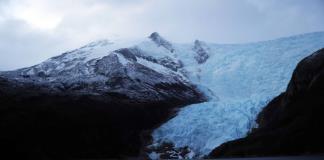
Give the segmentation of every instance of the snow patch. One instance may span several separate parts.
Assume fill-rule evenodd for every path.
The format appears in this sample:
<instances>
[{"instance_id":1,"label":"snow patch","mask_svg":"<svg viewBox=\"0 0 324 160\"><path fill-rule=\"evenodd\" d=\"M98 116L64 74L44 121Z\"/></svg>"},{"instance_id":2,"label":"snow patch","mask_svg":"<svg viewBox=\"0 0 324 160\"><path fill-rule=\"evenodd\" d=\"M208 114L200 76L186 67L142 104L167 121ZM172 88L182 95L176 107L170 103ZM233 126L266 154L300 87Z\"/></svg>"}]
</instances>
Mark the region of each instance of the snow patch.
<instances>
[{"instance_id":1,"label":"snow patch","mask_svg":"<svg viewBox=\"0 0 324 160\"><path fill-rule=\"evenodd\" d=\"M128 60L123 56L119 54L114 54L117 55L119 62L124 66L128 65L126 64L130 62L129 60Z\"/></svg>"}]
</instances>

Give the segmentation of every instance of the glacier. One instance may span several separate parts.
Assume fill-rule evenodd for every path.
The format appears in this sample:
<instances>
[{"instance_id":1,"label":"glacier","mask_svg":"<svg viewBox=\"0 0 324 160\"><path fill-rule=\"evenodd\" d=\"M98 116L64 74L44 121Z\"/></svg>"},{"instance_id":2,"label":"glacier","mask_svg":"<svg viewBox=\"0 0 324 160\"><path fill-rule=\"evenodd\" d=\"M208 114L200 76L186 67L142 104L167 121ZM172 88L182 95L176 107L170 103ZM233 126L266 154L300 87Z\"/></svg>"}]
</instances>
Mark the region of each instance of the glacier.
<instances>
[{"instance_id":1,"label":"glacier","mask_svg":"<svg viewBox=\"0 0 324 160\"><path fill-rule=\"evenodd\" d=\"M195 157L201 157L208 154L214 148L227 141L244 137L253 127L258 127L255 123L256 116L267 103L273 98L285 90L294 69L298 62L309 54L319 49L324 47L324 32L311 33L267 41L243 44L217 44L205 43L205 50L209 54L209 58L202 64L195 62L194 57L195 53L191 44L174 44L175 56L184 63L184 67L190 80L199 86L211 99L207 102L186 106L180 110L176 116L153 131L153 147L166 142L172 142L176 147L183 147L187 146L195 153Z\"/></svg>"}]
</instances>

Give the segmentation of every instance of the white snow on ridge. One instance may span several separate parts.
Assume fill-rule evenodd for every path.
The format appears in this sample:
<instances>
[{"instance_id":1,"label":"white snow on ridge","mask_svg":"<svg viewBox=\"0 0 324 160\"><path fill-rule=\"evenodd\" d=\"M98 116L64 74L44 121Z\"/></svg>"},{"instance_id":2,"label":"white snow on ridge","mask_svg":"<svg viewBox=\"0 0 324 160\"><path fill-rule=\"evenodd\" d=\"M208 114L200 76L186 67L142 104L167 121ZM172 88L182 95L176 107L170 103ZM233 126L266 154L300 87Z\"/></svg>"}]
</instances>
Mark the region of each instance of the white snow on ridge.
<instances>
[{"instance_id":1,"label":"white snow on ridge","mask_svg":"<svg viewBox=\"0 0 324 160\"><path fill-rule=\"evenodd\" d=\"M98 60L105 56L112 54L116 50L133 46L139 43L139 40L126 40L116 39L112 41L104 39L106 40L99 40L88 44L80 48L70 51L64 53L58 56L50 58L43 62L37 65L27 68L22 69L27 71L26 74L31 75L36 74L35 70L44 72L45 74L49 74L52 72L60 72L66 70L72 69L81 64L85 64L90 61L95 59ZM125 63L127 63L123 57L119 57L119 60ZM85 73L89 71L84 70Z\"/></svg>"},{"instance_id":2,"label":"white snow on ridge","mask_svg":"<svg viewBox=\"0 0 324 160\"><path fill-rule=\"evenodd\" d=\"M185 68L190 74L190 80L198 84L211 90L216 96L208 102L198 104L190 105L181 109L177 116L161 126L153 132L154 143L160 143L164 141L170 141L174 143L176 147L181 147L188 146L195 152L198 157L208 154L214 148L227 141L239 138L244 137L254 124L257 113L272 99L284 91L291 77L293 71L297 63L303 58L315 51L324 47L324 32L317 32L308 34L268 41L248 44L230 45L224 45L208 44L211 54L208 60L204 63L199 65L193 62L191 49L190 45L177 45L175 51L179 59L183 61Z\"/></svg>"},{"instance_id":3,"label":"white snow on ridge","mask_svg":"<svg viewBox=\"0 0 324 160\"><path fill-rule=\"evenodd\" d=\"M124 59L124 56L118 54L114 54L118 57L119 62L124 66L125 66L129 63L129 59L128 61L125 57Z\"/></svg>"},{"instance_id":4,"label":"white snow on ridge","mask_svg":"<svg viewBox=\"0 0 324 160\"><path fill-rule=\"evenodd\" d=\"M164 73L167 74L172 72L171 70L161 65L148 61L142 58L137 58L137 62L149 68L154 70L155 71L160 73Z\"/></svg>"},{"instance_id":5,"label":"white snow on ridge","mask_svg":"<svg viewBox=\"0 0 324 160\"><path fill-rule=\"evenodd\" d=\"M130 41L126 41L118 39L116 39L112 41L107 40L103 40L95 42L94 43L93 41L94 45L91 45L93 43L90 43L90 48L88 50L91 52L87 52L86 61L93 59L101 58L108 55L110 52L123 48L125 48L133 46L139 42L138 40Z\"/></svg>"},{"instance_id":6,"label":"white snow on ridge","mask_svg":"<svg viewBox=\"0 0 324 160\"><path fill-rule=\"evenodd\" d=\"M90 43L74 51L71 52L73 53L66 54L65 58L66 58L67 61L71 61L71 59L75 59L78 58L83 59L82 62L84 63L90 60L95 59L99 59L105 56L118 49L125 48L133 46L139 42L137 41L133 41L115 40L112 41L104 39L105 40L101 40Z\"/></svg>"}]
</instances>

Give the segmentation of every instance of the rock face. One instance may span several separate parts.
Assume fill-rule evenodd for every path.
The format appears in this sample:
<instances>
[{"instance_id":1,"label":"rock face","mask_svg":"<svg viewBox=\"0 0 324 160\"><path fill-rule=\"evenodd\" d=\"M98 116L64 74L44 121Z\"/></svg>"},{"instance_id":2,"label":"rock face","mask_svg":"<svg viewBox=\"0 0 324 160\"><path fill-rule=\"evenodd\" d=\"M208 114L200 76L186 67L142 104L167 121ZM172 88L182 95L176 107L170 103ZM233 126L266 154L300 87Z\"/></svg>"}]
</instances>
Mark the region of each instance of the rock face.
<instances>
[{"instance_id":1,"label":"rock face","mask_svg":"<svg viewBox=\"0 0 324 160\"><path fill-rule=\"evenodd\" d=\"M324 49L321 49L301 61L296 67L286 91L275 98L266 106L258 116L257 122L260 125L255 129L245 138L240 139L228 142L213 150L209 156L210 157L222 157L245 156L258 156L281 155L286 155L318 153L324 153L324 128L323 124L324 104Z\"/></svg>"},{"instance_id":2,"label":"rock face","mask_svg":"<svg viewBox=\"0 0 324 160\"><path fill-rule=\"evenodd\" d=\"M193 50L195 51L196 55L194 57L198 64L201 64L205 62L209 57L209 55L206 48L208 48L203 44L204 43L198 40L197 39L194 43L194 47Z\"/></svg>"},{"instance_id":3,"label":"rock face","mask_svg":"<svg viewBox=\"0 0 324 160\"><path fill-rule=\"evenodd\" d=\"M132 156L139 156L140 148L150 139L144 137L149 136L149 131L172 116L176 108L193 103L197 103L205 100L204 95L181 74L177 72L171 59L144 58L147 53L135 48L109 48L112 43L108 41L99 41L50 59L38 65L13 71L0 72L0 112L1 116L0 123L0 137L2 152L11 156L18 155L45 158L65 157L70 158L116 158ZM99 53L103 56L94 55Z\"/></svg>"},{"instance_id":4,"label":"rock face","mask_svg":"<svg viewBox=\"0 0 324 160\"><path fill-rule=\"evenodd\" d=\"M153 33L148 37L153 41L159 46L162 46L171 52L174 52L174 49L171 43L166 40L162 37L156 32Z\"/></svg>"}]
</instances>

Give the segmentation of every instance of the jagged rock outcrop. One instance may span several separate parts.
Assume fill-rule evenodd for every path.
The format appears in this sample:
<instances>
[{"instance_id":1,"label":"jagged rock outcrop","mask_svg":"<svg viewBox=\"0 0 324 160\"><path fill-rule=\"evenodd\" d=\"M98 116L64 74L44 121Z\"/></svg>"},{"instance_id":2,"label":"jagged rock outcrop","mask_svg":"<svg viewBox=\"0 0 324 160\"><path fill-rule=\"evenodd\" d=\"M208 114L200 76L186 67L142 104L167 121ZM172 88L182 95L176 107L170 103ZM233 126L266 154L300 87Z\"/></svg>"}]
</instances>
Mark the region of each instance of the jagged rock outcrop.
<instances>
[{"instance_id":1,"label":"jagged rock outcrop","mask_svg":"<svg viewBox=\"0 0 324 160\"><path fill-rule=\"evenodd\" d=\"M194 57L198 64L202 64L203 63L209 58L209 54L207 50L207 47L203 44L204 43L198 40L197 39L194 43L194 47L193 50L195 51L196 55Z\"/></svg>"},{"instance_id":2,"label":"jagged rock outcrop","mask_svg":"<svg viewBox=\"0 0 324 160\"><path fill-rule=\"evenodd\" d=\"M257 122L260 125L250 133L247 137L225 143L212 151L209 157L213 157L256 156L283 155L293 155L324 153L324 128L323 124L324 104L324 49L321 49L301 61L297 66L293 74L286 91L271 101L262 111L258 116Z\"/></svg>"},{"instance_id":3,"label":"jagged rock outcrop","mask_svg":"<svg viewBox=\"0 0 324 160\"><path fill-rule=\"evenodd\" d=\"M162 37L156 32L152 33L149 37L150 39L156 43L156 45L161 46L167 49L172 53L174 52L174 49L171 43L166 40Z\"/></svg>"}]
</instances>

